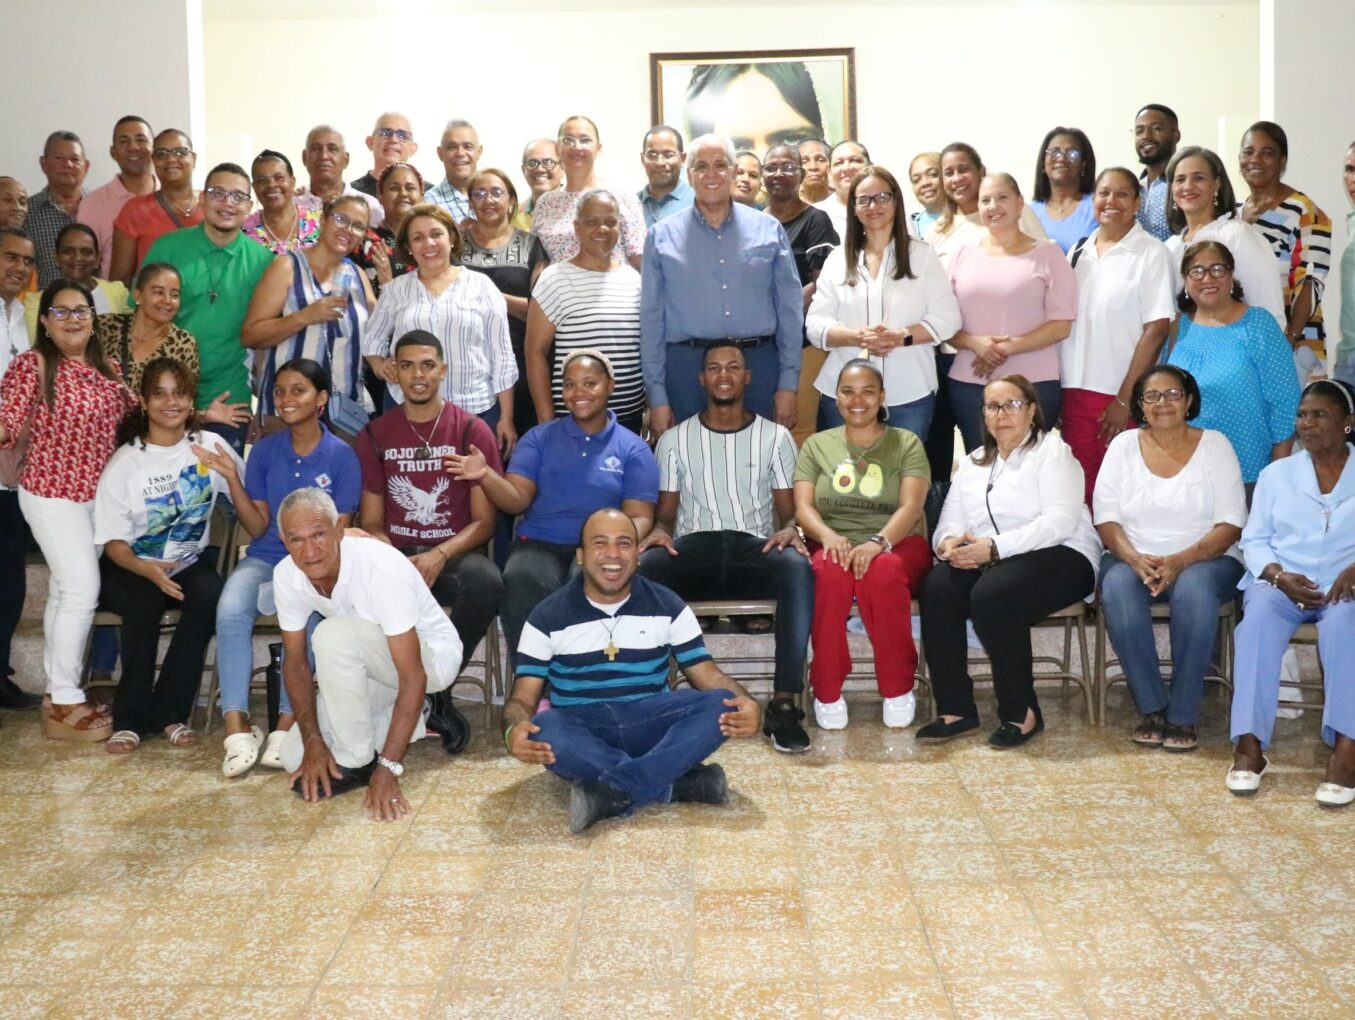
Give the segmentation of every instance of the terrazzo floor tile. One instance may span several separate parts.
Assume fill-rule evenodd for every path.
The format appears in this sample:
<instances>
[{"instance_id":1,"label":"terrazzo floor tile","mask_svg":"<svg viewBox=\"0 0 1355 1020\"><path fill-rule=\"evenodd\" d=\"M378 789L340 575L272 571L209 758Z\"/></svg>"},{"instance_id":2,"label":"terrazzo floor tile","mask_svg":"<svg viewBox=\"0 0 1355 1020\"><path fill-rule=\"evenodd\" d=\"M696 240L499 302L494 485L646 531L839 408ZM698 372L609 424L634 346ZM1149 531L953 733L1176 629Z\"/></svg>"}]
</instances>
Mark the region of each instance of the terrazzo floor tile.
<instances>
[{"instance_id":1,"label":"terrazzo floor tile","mask_svg":"<svg viewBox=\"0 0 1355 1020\"><path fill-rule=\"evenodd\" d=\"M1063 978L1055 976L1028 977L1003 976L994 978L948 980L946 984L954 1015L959 1020L1075 1020L1085 1020L1087 1013L1076 993Z\"/></svg>"},{"instance_id":2,"label":"terrazzo floor tile","mask_svg":"<svg viewBox=\"0 0 1355 1020\"><path fill-rule=\"evenodd\" d=\"M953 1015L946 989L939 977L909 976L905 978L883 975L850 982L821 980L819 984L820 1016L825 1020L895 1020L906 1017L910 1020L949 1020Z\"/></svg>"},{"instance_id":3,"label":"terrazzo floor tile","mask_svg":"<svg viewBox=\"0 0 1355 1020\"><path fill-rule=\"evenodd\" d=\"M815 989L796 980L794 972L756 963L746 966L750 972L748 980L723 982L698 981L693 987L693 1017L697 1020L811 1020L820 1016L819 998ZM765 980L769 971L780 971L775 980Z\"/></svg>"},{"instance_id":4,"label":"terrazzo floor tile","mask_svg":"<svg viewBox=\"0 0 1355 1020\"><path fill-rule=\"evenodd\" d=\"M689 976L692 958L692 938L687 932L673 933L645 931L600 932L591 931L578 936L568 975L570 981L612 982L622 986L634 983L667 982L685 982Z\"/></svg>"},{"instance_id":5,"label":"terrazzo floor tile","mask_svg":"<svg viewBox=\"0 0 1355 1020\"><path fill-rule=\"evenodd\" d=\"M562 1005L562 1015L573 1020L615 1020L619 1017L642 1017L646 1020L688 1020L692 1015L692 991L686 984L644 984L628 986L606 981L596 983L572 982L564 994Z\"/></svg>"},{"instance_id":6,"label":"terrazzo floor tile","mask_svg":"<svg viewBox=\"0 0 1355 1020\"><path fill-rule=\"evenodd\" d=\"M1187 1018L1198 1020L1221 1018L1228 1015L1189 974L1180 968L1156 966L1146 973L1144 969L1092 972L1077 975L1071 981L1089 1015L1095 1020L1117 1020L1129 1016Z\"/></svg>"}]
</instances>

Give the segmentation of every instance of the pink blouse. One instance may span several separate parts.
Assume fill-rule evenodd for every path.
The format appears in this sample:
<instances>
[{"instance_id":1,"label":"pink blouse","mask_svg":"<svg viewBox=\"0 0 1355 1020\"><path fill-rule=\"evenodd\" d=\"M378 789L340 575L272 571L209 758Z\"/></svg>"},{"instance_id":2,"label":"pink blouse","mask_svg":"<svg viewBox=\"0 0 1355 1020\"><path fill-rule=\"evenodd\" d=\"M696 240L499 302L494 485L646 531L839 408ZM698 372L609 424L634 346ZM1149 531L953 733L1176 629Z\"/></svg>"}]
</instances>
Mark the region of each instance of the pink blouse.
<instances>
[{"instance_id":1,"label":"pink blouse","mask_svg":"<svg viewBox=\"0 0 1355 1020\"><path fill-rule=\"evenodd\" d=\"M987 254L977 238L955 252L950 263L950 276L962 317L962 329L969 334L1020 336L1052 320L1075 320L1077 315L1077 281L1059 245L1040 240L1028 253L1015 256ZM1000 374L1021 374L1033 382L1059 380L1061 367L1056 343L1040 350L1013 355L1000 367ZM955 381L980 384L988 382L973 372L974 353L961 349L957 354L949 375Z\"/></svg>"},{"instance_id":2,"label":"pink blouse","mask_svg":"<svg viewBox=\"0 0 1355 1020\"><path fill-rule=\"evenodd\" d=\"M0 421L9 435L2 448L12 448L32 408L34 412L27 456L19 485L33 495L82 503L93 501L100 476L115 447L118 426L127 411L138 404L137 397L119 381L107 378L83 361L61 358L57 368L54 407L50 409L39 385L40 355L30 350L16 357L0 381Z\"/></svg>"},{"instance_id":3,"label":"pink blouse","mask_svg":"<svg viewBox=\"0 0 1355 1020\"><path fill-rule=\"evenodd\" d=\"M552 263L565 261L577 255L580 249L573 225L578 201L587 191L571 192L559 189L545 194L538 199L533 213L532 234L539 239ZM646 235L644 215L634 191L607 188L617 201L620 215L620 235L612 256L621 262L643 253Z\"/></svg>"}]
</instances>

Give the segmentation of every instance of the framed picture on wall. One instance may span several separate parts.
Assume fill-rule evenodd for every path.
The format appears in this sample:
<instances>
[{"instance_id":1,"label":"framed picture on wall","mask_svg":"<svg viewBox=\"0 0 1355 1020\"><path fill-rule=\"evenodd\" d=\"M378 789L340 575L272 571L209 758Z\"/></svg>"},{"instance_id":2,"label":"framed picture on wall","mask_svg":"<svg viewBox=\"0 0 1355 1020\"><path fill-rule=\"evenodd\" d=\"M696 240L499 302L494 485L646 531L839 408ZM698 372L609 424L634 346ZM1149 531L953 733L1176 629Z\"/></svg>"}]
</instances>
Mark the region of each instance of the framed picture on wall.
<instances>
[{"instance_id":1,"label":"framed picture on wall","mask_svg":"<svg viewBox=\"0 0 1355 1020\"><path fill-rule=\"evenodd\" d=\"M833 143L856 135L854 48L723 52L655 53L650 55L651 123L665 123L681 130L687 140L709 132L732 137L736 149L748 149L762 156L771 145L819 136Z\"/></svg>"}]
</instances>

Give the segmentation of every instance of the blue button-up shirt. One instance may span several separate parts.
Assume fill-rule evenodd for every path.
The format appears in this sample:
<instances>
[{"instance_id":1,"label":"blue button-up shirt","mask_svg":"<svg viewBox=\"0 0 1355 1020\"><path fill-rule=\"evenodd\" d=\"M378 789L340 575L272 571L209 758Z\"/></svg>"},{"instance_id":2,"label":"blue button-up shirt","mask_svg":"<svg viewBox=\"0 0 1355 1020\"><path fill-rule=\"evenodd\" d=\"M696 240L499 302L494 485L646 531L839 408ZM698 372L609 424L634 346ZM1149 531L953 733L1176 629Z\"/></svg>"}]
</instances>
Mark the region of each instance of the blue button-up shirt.
<instances>
[{"instance_id":1,"label":"blue button-up shirt","mask_svg":"<svg viewBox=\"0 0 1355 1020\"><path fill-rule=\"evenodd\" d=\"M459 224L466 218L475 219L475 215L470 206L467 194L455 188L445 177L442 182L429 188L424 197L426 201L439 205L451 214L455 222Z\"/></svg>"},{"instance_id":2,"label":"blue button-up shirt","mask_svg":"<svg viewBox=\"0 0 1355 1020\"><path fill-rule=\"evenodd\" d=\"M1329 590L1338 575L1355 560L1355 456L1349 458L1335 487L1324 500L1318 488L1315 470L1308 452L1302 450L1266 466L1259 475L1249 516L1239 545L1249 572L1239 584L1239 589L1249 587L1269 563L1279 563L1283 570L1304 574L1324 592ZM1355 446L1347 444L1348 452L1355 454Z\"/></svg>"},{"instance_id":3,"label":"blue button-up shirt","mask_svg":"<svg viewBox=\"0 0 1355 1020\"><path fill-rule=\"evenodd\" d=\"M670 405L665 380L666 345L692 339L775 337L778 353L778 390L797 391L801 356L803 321L802 292L788 236L776 218L733 202L731 211L719 227L711 226L697 206L661 221L649 230L642 261L641 342L642 367L650 407Z\"/></svg>"},{"instance_id":4,"label":"blue button-up shirt","mask_svg":"<svg viewBox=\"0 0 1355 1020\"><path fill-rule=\"evenodd\" d=\"M1163 174L1150 184L1146 182L1147 170L1140 175L1141 200L1137 218L1141 226L1151 235L1164 242L1172 235L1166 216L1166 206L1169 190L1169 183Z\"/></svg>"},{"instance_id":5,"label":"blue button-up shirt","mask_svg":"<svg viewBox=\"0 0 1355 1020\"><path fill-rule=\"evenodd\" d=\"M684 209L692 206L694 199L694 190L687 182L680 179L675 189L661 198L653 197L648 186L639 190L638 197L643 211L646 227L651 227L657 222Z\"/></svg>"}]
</instances>

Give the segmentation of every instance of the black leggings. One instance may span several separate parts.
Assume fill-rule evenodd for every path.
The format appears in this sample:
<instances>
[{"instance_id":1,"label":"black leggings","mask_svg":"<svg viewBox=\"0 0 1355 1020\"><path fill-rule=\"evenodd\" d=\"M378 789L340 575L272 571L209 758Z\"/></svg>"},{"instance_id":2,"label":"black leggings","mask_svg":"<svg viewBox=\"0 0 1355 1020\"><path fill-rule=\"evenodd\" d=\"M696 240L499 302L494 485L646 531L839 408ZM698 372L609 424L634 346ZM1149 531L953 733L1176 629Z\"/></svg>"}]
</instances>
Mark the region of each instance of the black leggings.
<instances>
[{"instance_id":1,"label":"black leggings","mask_svg":"<svg viewBox=\"0 0 1355 1020\"><path fill-rule=\"evenodd\" d=\"M970 618L991 662L1000 722L1024 723L1028 709L1036 708L1030 627L1054 613L1086 597L1094 590L1095 576L1091 563L1082 554L1065 545L1037 550L1004 559L986 571L959 569L943 562L936 565L928 574L921 590L921 630L938 715L977 716L967 663L966 618Z\"/></svg>"}]
</instances>

